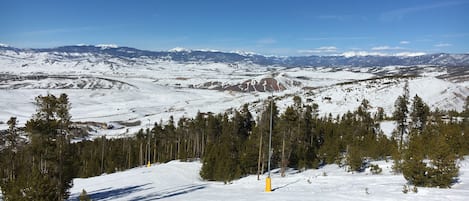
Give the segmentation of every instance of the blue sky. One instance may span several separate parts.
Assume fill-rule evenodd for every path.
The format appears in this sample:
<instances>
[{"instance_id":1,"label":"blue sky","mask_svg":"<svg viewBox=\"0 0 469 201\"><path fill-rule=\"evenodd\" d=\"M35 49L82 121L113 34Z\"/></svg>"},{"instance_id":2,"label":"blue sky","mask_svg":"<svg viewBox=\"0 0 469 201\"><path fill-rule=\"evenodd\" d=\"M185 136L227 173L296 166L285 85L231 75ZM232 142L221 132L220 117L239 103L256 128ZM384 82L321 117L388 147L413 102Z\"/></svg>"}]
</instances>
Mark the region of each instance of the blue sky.
<instances>
[{"instance_id":1,"label":"blue sky","mask_svg":"<svg viewBox=\"0 0 469 201\"><path fill-rule=\"evenodd\" d=\"M469 53L469 0L450 0L446 1L420 0L401 0L385 1L369 0L345 1L326 0L322 1L304 0L287 0L283 1L261 0L185 0L122 1L78 0L74 1L0 0L0 43L12 46L26 48L52 47L79 44L113 44L149 50L166 50L176 47L182 47L190 49L213 49L225 51L250 51L268 55L326 55L347 52L378 52L388 54L403 52L426 52Z\"/></svg>"}]
</instances>

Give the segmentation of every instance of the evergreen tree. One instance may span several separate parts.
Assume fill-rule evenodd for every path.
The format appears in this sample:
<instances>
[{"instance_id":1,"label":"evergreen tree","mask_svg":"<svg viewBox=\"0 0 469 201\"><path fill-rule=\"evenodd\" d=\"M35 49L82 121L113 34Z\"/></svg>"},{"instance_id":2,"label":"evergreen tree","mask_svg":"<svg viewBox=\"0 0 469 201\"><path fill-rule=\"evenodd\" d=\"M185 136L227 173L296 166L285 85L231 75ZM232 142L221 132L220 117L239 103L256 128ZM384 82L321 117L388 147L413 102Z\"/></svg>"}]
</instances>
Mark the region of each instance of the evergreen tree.
<instances>
[{"instance_id":1,"label":"evergreen tree","mask_svg":"<svg viewBox=\"0 0 469 201\"><path fill-rule=\"evenodd\" d=\"M408 101L405 96L399 96L396 101L394 105L395 109L393 113L393 117L397 122L398 128L397 126L398 131L399 143L399 149L403 149L404 138L407 131L407 123L408 111L407 104L408 106Z\"/></svg>"},{"instance_id":2,"label":"evergreen tree","mask_svg":"<svg viewBox=\"0 0 469 201\"><path fill-rule=\"evenodd\" d=\"M425 155L423 146L424 146L422 136L418 134L415 130L411 131L408 147L405 151L403 155L404 155L404 159L402 165L402 171L405 179L411 183L417 186L424 186L427 182L428 174L427 170L426 163L424 163Z\"/></svg>"},{"instance_id":3,"label":"evergreen tree","mask_svg":"<svg viewBox=\"0 0 469 201\"><path fill-rule=\"evenodd\" d=\"M434 187L440 187L445 188L450 187L458 173L458 168L456 165L456 155L451 150L451 148L448 144L447 137L442 129L441 130L443 122L440 122L436 125L425 126L426 127L421 134L416 130L411 131L408 148L405 155L403 166L404 177L411 183L417 186Z\"/></svg>"},{"instance_id":4,"label":"evergreen tree","mask_svg":"<svg viewBox=\"0 0 469 201\"><path fill-rule=\"evenodd\" d=\"M351 170L354 171L360 172L364 170L363 161L363 154L361 150L358 146L352 146L354 145L350 146L349 147L347 151L347 155L346 157L347 163L350 167Z\"/></svg>"},{"instance_id":5,"label":"evergreen tree","mask_svg":"<svg viewBox=\"0 0 469 201\"><path fill-rule=\"evenodd\" d=\"M294 109L294 108L290 106L285 111L281 116L278 130L280 135L277 139L280 138L281 140L280 145L281 149L279 150L281 155L281 161L280 165L281 169L281 176L285 176L286 169L290 162L290 157L294 148L291 146L297 146L292 144L292 142L296 142L298 137L297 132L295 132L297 123L299 119L298 118L298 113ZM292 165L294 166L297 164L293 163Z\"/></svg>"},{"instance_id":6,"label":"evergreen tree","mask_svg":"<svg viewBox=\"0 0 469 201\"><path fill-rule=\"evenodd\" d=\"M70 105L66 94L61 94L59 98L53 95L43 96L36 97L37 113L26 124L26 131L31 134L31 146L34 159L32 168L34 169L35 177L41 181L31 183L30 189L40 189L40 187L34 185L52 186L54 190L54 195L45 195L44 192L38 193L46 200L65 200L69 195L68 189L72 186L73 169L70 166L72 158L69 155L69 148L70 140L67 136L69 132L70 117L69 113ZM42 199L39 196L36 200Z\"/></svg>"},{"instance_id":7,"label":"evergreen tree","mask_svg":"<svg viewBox=\"0 0 469 201\"><path fill-rule=\"evenodd\" d=\"M417 129L421 132L423 130L430 112L429 108L418 95L415 95L412 102L411 114L410 115L412 122L412 128Z\"/></svg>"},{"instance_id":8,"label":"evergreen tree","mask_svg":"<svg viewBox=\"0 0 469 201\"><path fill-rule=\"evenodd\" d=\"M442 188L448 188L454 181L458 174L459 169L456 164L456 155L452 152L450 147L446 141L445 137L443 135L439 135L435 140L434 138L433 146L434 150L429 153L429 157L431 166L428 170L430 178L429 179L428 186L434 186Z\"/></svg>"}]
</instances>

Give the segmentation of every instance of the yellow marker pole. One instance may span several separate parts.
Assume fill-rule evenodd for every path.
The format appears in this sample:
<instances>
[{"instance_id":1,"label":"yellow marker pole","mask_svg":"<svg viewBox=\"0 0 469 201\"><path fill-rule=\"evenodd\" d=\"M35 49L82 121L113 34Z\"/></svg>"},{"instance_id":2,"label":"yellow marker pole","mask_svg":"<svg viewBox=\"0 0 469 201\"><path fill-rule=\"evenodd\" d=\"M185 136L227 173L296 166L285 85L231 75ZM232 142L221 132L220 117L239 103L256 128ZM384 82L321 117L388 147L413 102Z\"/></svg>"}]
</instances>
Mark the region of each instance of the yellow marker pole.
<instances>
[{"instance_id":1,"label":"yellow marker pole","mask_svg":"<svg viewBox=\"0 0 469 201\"><path fill-rule=\"evenodd\" d=\"M269 177L266 178L266 183L265 192L271 192L271 178Z\"/></svg>"},{"instance_id":2,"label":"yellow marker pole","mask_svg":"<svg viewBox=\"0 0 469 201\"><path fill-rule=\"evenodd\" d=\"M147 166L147 167L151 167L151 165L150 161L148 161Z\"/></svg>"}]
</instances>

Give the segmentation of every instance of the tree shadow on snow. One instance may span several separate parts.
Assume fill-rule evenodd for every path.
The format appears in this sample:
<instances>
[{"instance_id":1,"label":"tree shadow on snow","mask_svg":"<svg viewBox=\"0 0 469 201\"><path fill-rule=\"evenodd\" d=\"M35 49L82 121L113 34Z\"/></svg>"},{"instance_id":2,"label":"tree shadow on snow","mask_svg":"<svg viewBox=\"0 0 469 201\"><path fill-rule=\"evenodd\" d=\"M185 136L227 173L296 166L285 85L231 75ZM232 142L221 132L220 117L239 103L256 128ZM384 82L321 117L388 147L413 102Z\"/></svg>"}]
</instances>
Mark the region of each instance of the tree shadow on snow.
<instances>
[{"instance_id":1,"label":"tree shadow on snow","mask_svg":"<svg viewBox=\"0 0 469 201\"><path fill-rule=\"evenodd\" d=\"M300 180L301 179L297 179L297 180L286 184L278 187L277 188L273 188L272 191L276 191L276 190L284 188L291 185L299 182Z\"/></svg>"},{"instance_id":2,"label":"tree shadow on snow","mask_svg":"<svg viewBox=\"0 0 469 201\"><path fill-rule=\"evenodd\" d=\"M130 200L131 201L146 201L162 199L176 196L185 194L199 190L206 188L206 184L193 184L191 185L187 185L170 188L162 190L161 191L150 194L143 196L136 197Z\"/></svg>"},{"instance_id":3,"label":"tree shadow on snow","mask_svg":"<svg viewBox=\"0 0 469 201\"><path fill-rule=\"evenodd\" d=\"M146 190L150 188L143 188L146 186L150 184L151 183L147 183L142 185L130 186L122 188L106 188L90 192L88 192L88 196L93 200L96 201L100 200L107 199L111 200L123 197L136 192ZM78 196L76 199L71 199L74 200L78 200Z\"/></svg>"}]
</instances>

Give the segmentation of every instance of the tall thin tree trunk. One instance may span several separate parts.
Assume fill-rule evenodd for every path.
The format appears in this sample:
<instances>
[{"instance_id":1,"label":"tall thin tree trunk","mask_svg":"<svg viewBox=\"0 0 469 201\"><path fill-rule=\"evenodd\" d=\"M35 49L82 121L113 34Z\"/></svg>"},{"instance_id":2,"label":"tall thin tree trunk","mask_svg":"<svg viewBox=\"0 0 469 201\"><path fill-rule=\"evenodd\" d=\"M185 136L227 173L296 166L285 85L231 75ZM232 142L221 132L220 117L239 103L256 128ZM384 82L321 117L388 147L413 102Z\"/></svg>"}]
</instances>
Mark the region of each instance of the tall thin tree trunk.
<instances>
[{"instance_id":1,"label":"tall thin tree trunk","mask_svg":"<svg viewBox=\"0 0 469 201\"><path fill-rule=\"evenodd\" d=\"M139 165L144 165L143 160L143 146L142 142L140 142L140 146L139 161Z\"/></svg>"},{"instance_id":2,"label":"tall thin tree trunk","mask_svg":"<svg viewBox=\"0 0 469 201\"><path fill-rule=\"evenodd\" d=\"M127 158L128 162L128 169L132 168L131 167L131 145L129 142L128 147L128 160Z\"/></svg>"},{"instance_id":3,"label":"tall thin tree trunk","mask_svg":"<svg viewBox=\"0 0 469 201\"><path fill-rule=\"evenodd\" d=\"M282 152L281 167L281 176L284 177L285 177L286 164L285 159L285 133L283 134L282 145Z\"/></svg>"},{"instance_id":4,"label":"tall thin tree trunk","mask_svg":"<svg viewBox=\"0 0 469 201\"><path fill-rule=\"evenodd\" d=\"M259 168L261 168L262 152L262 142L263 134L261 129L260 135L259 148L258 163L257 179L258 180L260 180L261 169Z\"/></svg>"},{"instance_id":5,"label":"tall thin tree trunk","mask_svg":"<svg viewBox=\"0 0 469 201\"><path fill-rule=\"evenodd\" d=\"M205 133L203 129L202 133L201 148L201 154L198 156L201 157L204 155L205 148L204 150L205 146Z\"/></svg>"},{"instance_id":6,"label":"tall thin tree trunk","mask_svg":"<svg viewBox=\"0 0 469 201\"><path fill-rule=\"evenodd\" d=\"M105 172L104 171L104 159L105 143L105 136L103 136L102 139L102 147L101 162L101 173Z\"/></svg>"}]
</instances>

